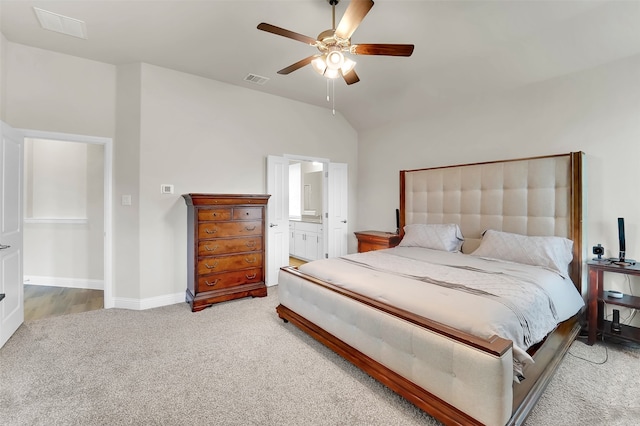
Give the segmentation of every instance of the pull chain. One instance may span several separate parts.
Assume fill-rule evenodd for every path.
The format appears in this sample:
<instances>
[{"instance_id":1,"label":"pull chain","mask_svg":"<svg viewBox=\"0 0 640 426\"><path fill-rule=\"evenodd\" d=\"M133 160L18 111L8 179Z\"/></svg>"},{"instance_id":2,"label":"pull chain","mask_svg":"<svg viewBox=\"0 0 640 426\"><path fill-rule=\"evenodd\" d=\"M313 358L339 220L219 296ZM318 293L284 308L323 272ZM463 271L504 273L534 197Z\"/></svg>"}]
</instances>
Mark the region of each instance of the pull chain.
<instances>
[{"instance_id":1,"label":"pull chain","mask_svg":"<svg viewBox=\"0 0 640 426\"><path fill-rule=\"evenodd\" d=\"M332 113L335 117L335 79L332 79Z\"/></svg>"},{"instance_id":2,"label":"pull chain","mask_svg":"<svg viewBox=\"0 0 640 426\"><path fill-rule=\"evenodd\" d=\"M326 89L326 99L328 103L330 101L329 88L329 79L326 79L326 84L327 82Z\"/></svg>"},{"instance_id":3,"label":"pull chain","mask_svg":"<svg viewBox=\"0 0 640 426\"><path fill-rule=\"evenodd\" d=\"M335 117L335 79L326 79L327 84L326 93L326 98L327 102L332 102L332 113ZM330 84L331 82L331 96L330 93Z\"/></svg>"}]
</instances>

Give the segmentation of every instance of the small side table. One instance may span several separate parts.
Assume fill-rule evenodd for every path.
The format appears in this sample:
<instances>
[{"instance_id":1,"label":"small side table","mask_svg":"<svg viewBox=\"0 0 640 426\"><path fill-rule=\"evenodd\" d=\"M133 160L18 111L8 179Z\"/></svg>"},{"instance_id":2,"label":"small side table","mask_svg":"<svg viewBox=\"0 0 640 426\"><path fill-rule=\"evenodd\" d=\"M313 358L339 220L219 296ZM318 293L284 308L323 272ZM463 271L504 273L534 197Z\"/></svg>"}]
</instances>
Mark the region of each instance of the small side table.
<instances>
[{"instance_id":1,"label":"small side table","mask_svg":"<svg viewBox=\"0 0 640 426\"><path fill-rule=\"evenodd\" d=\"M640 328L630 326L621 324L621 329L619 333L611 333L611 321L604 320L604 303L629 308L640 309L640 297L627 294L625 294L620 298L611 298L603 289L603 276L605 272L622 274L636 276L640 276L640 265L636 264L632 265L618 265L614 263L606 261L588 261L587 264L589 276L588 295L588 344L593 345L596 340L598 332L602 332L604 335L617 337L629 341L640 343Z\"/></svg>"},{"instance_id":2,"label":"small side table","mask_svg":"<svg viewBox=\"0 0 640 426\"><path fill-rule=\"evenodd\" d=\"M358 251L359 253L376 250L391 248L397 246L400 242L401 238L400 235L394 233L370 230L366 231L354 232L358 241Z\"/></svg>"}]
</instances>

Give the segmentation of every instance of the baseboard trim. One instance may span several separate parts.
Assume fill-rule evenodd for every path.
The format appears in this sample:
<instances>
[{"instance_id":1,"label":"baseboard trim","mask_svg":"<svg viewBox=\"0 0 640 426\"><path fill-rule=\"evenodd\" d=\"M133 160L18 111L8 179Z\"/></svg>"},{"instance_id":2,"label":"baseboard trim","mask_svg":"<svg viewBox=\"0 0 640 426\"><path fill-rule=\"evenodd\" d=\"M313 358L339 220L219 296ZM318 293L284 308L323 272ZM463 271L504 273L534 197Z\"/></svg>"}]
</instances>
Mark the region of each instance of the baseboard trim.
<instances>
[{"instance_id":1,"label":"baseboard trim","mask_svg":"<svg viewBox=\"0 0 640 426\"><path fill-rule=\"evenodd\" d=\"M104 281L102 280L59 277L36 276L26 275L24 277L24 284L29 285L75 288L79 289L104 290Z\"/></svg>"},{"instance_id":2,"label":"baseboard trim","mask_svg":"<svg viewBox=\"0 0 640 426\"><path fill-rule=\"evenodd\" d=\"M185 302L185 293L183 292L143 299L123 298L117 297L113 298L114 302L114 307L117 308L135 310L145 310Z\"/></svg>"}]
</instances>

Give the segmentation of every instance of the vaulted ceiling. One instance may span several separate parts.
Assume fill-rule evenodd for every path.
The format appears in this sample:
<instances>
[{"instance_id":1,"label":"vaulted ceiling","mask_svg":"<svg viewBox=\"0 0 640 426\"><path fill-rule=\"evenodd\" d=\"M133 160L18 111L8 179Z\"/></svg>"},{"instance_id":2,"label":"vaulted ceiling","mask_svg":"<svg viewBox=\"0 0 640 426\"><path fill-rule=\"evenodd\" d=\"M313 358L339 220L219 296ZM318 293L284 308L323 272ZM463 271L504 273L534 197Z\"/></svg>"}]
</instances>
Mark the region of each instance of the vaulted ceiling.
<instances>
[{"instance_id":1,"label":"vaulted ceiling","mask_svg":"<svg viewBox=\"0 0 640 426\"><path fill-rule=\"evenodd\" d=\"M530 84L586 69L640 53L640 0L431 0L425 1L378 0L351 38L353 43L405 43L416 44L412 57L353 56L361 82L348 86L341 79L335 81L335 108L359 131L394 120L413 119L445 104ZM60 1L0 0L0 30L9 41L117 65L135 62L144 62L328 108L326 80L307 66L288 75L278 75L277 71L315 53L315 48L297 41L257 30L256 26L263 21L314 38L332 25L331 5L325 0L137 0L88 0ZM34 12L34 6L86 22L87 40L42 29ZM249 73L270 79L263 86L244 80ZM335 9L337 23L350 1L342 0Z\"/></svg>"}]
</instances>

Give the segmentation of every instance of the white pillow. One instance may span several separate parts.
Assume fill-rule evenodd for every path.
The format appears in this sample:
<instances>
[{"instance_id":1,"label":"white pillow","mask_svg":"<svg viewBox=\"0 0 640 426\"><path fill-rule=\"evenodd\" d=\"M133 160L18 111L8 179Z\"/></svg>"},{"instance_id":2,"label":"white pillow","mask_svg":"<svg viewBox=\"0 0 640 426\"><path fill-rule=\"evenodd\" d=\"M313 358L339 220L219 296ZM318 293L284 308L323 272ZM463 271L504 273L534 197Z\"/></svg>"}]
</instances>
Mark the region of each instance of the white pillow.
<instances>
[{"instance_id":1,"label":"white pillow","mask_svg":"<svg viewBox=\"0 0 640 426\"><path fill-rule=\"evenodd\" d=\"M451 252L460 251L462 244L464 240L458 225L456 224L413 224L404 226L404 236L398 246L420 247Z\"/></svg>"},{"instance_id":2,"label":"white pillow","mask_svg":"<svg viewBox=\"0 0 640 426\"><path fill-rule=\"evenodd\" d=\"M565 238L553 236L529 236L493 230L487 230L483 235L480 245L471 255L502 260L543 267L556 271L565 278L568 273L568 267L573 258L573 241Z\"/></svg>"}]
</instances>

